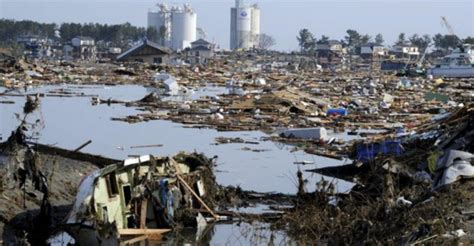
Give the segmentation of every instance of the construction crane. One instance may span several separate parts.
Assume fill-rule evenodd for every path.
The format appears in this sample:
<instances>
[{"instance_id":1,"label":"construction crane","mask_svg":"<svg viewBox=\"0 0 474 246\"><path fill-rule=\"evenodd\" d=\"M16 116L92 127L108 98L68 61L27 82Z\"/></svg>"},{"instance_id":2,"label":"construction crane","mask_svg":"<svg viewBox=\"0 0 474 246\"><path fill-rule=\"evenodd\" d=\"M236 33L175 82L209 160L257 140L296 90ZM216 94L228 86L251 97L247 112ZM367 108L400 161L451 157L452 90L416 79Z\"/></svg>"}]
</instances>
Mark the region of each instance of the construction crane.
<instances>
[{"instance_id":1,"label":"construction crane","mask_svg":"<svg viewBox=\"0 0 474 246\"><path fill-rule=\"evenodd\" d=\"M446 17L445 16L441 16L442 22L442 26L443 26L448 30L448 34L454 36L455 36L455 34L454 30L450 24L449 23Z\"/></svg>"},{"instance_id":2,"label":"construction crane","mask_svg":"<svg viewBox=\"0 0 474 246\"><path fill-rule=\"evenodd\" d=\"M417 64L417 68L422 68L422 66L425 60L426 56L428 52L428 49L433 46L435 46L433 45L435 44L430 42L425 49L422 56L418 62Z\"/></svg>"},{"instance_id":3,"label":"construction crane","mask_svg":"<svg viewBox=\"0 0 474 246\"><path fill-rule=\"evenodd\" d=\"M455 33L454 30L450 24L445 16L441 16L441 21L442 19L441 25L445 27L447 29L448 33L450 36L454 36L458 42L462 44L463 42L463 40L458 37ZM462 50L462 45L460 47Z\"/></svg>"}]
</instances>

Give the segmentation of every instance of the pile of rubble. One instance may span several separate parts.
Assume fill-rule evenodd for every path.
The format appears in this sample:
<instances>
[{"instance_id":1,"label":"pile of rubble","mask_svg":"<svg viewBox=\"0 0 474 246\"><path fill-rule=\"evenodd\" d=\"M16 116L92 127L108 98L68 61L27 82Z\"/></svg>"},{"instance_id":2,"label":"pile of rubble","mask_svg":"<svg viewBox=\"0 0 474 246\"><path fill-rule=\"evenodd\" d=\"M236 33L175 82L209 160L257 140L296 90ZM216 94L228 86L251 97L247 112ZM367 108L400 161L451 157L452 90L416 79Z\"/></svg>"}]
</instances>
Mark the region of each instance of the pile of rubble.
<instances>
[{"instance_id":1,"label":"pile of rubble","mask_svg":"<svg viewBox=\"0 0 474 246\"><path fill-rule=\"evenodd\" d=\"M130 101L108 98L91 97L93 104L121 104L139 109L140 113L111 119L133 123L152 120L169 120L198 127L208 127L223 131L258 130L273 134L266 139L291 144L310 153L337 159L350 158L355 161L351 165L309 170L355 183L355 187L347 194L336 194L334 184L325 180L318 183L315 192L307 193L302 172L298 175L300 182L297 197L283 196L285 205L294 204L274 225L287 229L291 235L306 242L326 241L332 244L443 242L461 237L464 232L472 236L472 212L474 205L469 202L474 184L470 181L457 182L459 178L474 177L472 164L474 112L472 102L474 97L472 80L447 80L424 78L403 78L377 72L325 71L318 69L309 61L295 57L291 62L271 55L220 54L207 65L156 66L137 63L120 64L47 61L41 62L20 60L0 50L0 86L16 89L34 85L69 83L118 85L135 84L158 89L159 93L151 93L140 100ZM165 232L180 226L204 224L205 219L217 220L234 214L214 211L219 204L215 200L252 200L252 193L231 189L219 189L212 173L213 160L197 154L181 154L177 156L160 158L147 156L120 161L88 156L78 162L77 151L56 150L46 153L39 150L48 148L29 143L27 131L35 128L26 119L39 105L38 97L29 97L25 106L22 124L1 149L0 182L1 193L6 199L2 200L0 218L3 224L10 226L7 238L15 243L24 240L44 242L53 232L60 236L69 235L80 242L97 243L97 239L114 243ZM188 95L200 88L210 85L226 89L227 93L195 99L169 100L173 96ZM355 134L363 129L378 130L363 141L346 141L329 136L328 131ZM240 138L217 138L217 144L235 143L255 144ZM56 205L65 205L64 211L72 211L66 216L64 212L52 220ZM48 225L39 230L36 223L25 225L33 217ZM60 174L78 171L71 166L76 166L82 174L66 179ZM69 205L78 186L79 190L74 206ZM69 92L51 90L50 95L65 95ZM25 212L26 208L35 208L36 212ZM70 96L88 96L78 93Z\"/></svg>"},{"instance_id":2,"label":"pile of rubble","mask_svg":"<svg viewBox=\"0 0 474 246\"><path fill-rule=\"evenodd\" d=\"M288 228L291 235L304 241L352 244L370 244L389 243L393 244L444 243L454 240L465 242L472 242L474 234L472 212L474 206L472 195L474 184L469 178L474 178L474 143L474 108L470 105L439 119L420 126L408 133L380 135L369 141L354 143L353 152L354 164L344 166L316 169L310 171L347 180L356 184L348 194L335 194L333 183L323 180L317 184L315 193L307 193L301 188L294 210L288 213L277 224Z\"/></svg>"}]
</instances>

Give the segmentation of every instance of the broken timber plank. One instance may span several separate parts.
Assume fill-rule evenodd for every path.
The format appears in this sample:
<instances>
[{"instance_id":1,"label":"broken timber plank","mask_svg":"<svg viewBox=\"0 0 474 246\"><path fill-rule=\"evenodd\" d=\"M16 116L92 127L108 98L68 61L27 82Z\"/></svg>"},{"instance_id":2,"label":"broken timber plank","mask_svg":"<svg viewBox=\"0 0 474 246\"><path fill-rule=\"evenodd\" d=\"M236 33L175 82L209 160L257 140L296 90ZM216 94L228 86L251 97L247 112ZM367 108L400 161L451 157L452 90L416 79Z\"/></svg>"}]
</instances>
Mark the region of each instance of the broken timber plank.
<instances>
[{"instance_id":1,"label":"broken timber plank","mask_svg":"<svg viewBox=\"0 0 474 246\"><path fill-rule=\"evenodd\" d=\"M466 211L461 211L461 214L464 215L469 215L474 214L474 210L468 210Z\"/></svg>"},{"instance_id":2,"label":"broken timber plank","mask_svg":"<svg viewBox=\"0 0 474 246\"><path fill-rule=\"evenodd\" d=\"M124 241L119 244L122 246L131 245L135 243L143 241L147 239L148 239L148 235L140 235L142 236L138 236L128 240Z\"/></svg>"},{"instance_id":3,"label":"broken timber plank","mask_svg":"<svg viewBox=\"0 0 474 246\"><path fill-rule=\"evenodd\" d=\"M141 203L140 220L140 228L144 229L145 227L146 229L146 225L147 209L147 205L148 201L147 199L143 199Z\"/></svg>"},{"instance_id":4,"label":"broken timber plank","mask_svg":"<svg viewBox=\"0 0 474 246\"><path fill-rule=\"evenodd\" d=\"M181 171L179 167L179 165L174 159L170 159L170 160L173 164L175 166L177 174L176 175L178 179L192 194L206 209L213 217L216 221L217 220L219 219L219 215L218 215L211 209L207 206L207 205L193 189L193 188L189 186L185 180L181 177Z\"/></svg>"},{"instance_id":5,"label":"broken timber plank","mask_svg":"<svg viewBox=\"0 0 474 246\"><path fill-rule=\"evenodd\" d=\"M205 202L201 199L199 195L195 193L195 192L187 183L180 175L181 174L177 174L177 177L180 182L185 186L206 209L214 218L214 219L218 220L219 219L219 215L217 215L214 211L209 208Z\"/></svg>"},{"instance_id":6,"label":"broken timber plank","mask_svg":"<svg viewBox=\"0 0 474 246\"><path fill-rule=\"evenodd\" d=\"M150 145L141 145L133 146L129 147L132 149L137 148L146 148L159 147L163 147L163 144L154 144Z\"/></svg>"},{"instance_id":7,"label":"broken timber plank","mask_svg":"<svg viewBox=\"0 0 474 246\"><path fill-rule=\"evenodd\" d=\"M92 140L89 140L74 150L74 152L78 152L79 151L91 143L92 143Z\"/></svg>"},{"instance_id":8,"label":"broken timber plank","mask_svg":"<svg viewBox=\"0 0 474 246\"><path fill-rule=\"evenodd\" d=\"M151 229L143 228L145 229L134 228L131 228L127 229L118 229L119 234L122 235L146 235L159 234L163 234L168 232L172 230L170 229Z\"/></svg>"}]
</instances>

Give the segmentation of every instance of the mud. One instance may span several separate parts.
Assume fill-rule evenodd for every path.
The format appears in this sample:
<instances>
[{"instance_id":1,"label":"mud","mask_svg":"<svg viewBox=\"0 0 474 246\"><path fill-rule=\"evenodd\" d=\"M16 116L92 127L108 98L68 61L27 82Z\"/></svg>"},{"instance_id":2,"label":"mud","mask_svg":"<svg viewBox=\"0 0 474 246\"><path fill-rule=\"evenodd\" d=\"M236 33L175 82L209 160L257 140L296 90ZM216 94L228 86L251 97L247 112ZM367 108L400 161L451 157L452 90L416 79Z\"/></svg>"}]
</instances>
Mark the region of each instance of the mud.
<instances>
[{"instance_id":1,"label":"mud","mask_svg":"<svg viewBox=\"0 0 474 246\"><path fill-rule=\"evenodd\" d=\"M49 200L52 206L54 217L51 225L59 225L67 214L71 205L75 198L79 184L84 177L93 171L99 168L96 164L89 162L67 158L54 154L40 153L41 168L48 179L49 187ZM25 191L27 195L15 184L4 182L0 202L1 212L2 222L0 226L2 233L4 242L16 242L17 238L24 239L32 239L38 236L33 234L37 231L34 226L41 228L41 221L39 225L33 225L34 218L39 214L42 202L43 194L35 190L30 182L26 183ZM2 166L3 171L5 171L4 166ZM23 220L25 218L29 219Z\"/></svg>"}]
</instances>

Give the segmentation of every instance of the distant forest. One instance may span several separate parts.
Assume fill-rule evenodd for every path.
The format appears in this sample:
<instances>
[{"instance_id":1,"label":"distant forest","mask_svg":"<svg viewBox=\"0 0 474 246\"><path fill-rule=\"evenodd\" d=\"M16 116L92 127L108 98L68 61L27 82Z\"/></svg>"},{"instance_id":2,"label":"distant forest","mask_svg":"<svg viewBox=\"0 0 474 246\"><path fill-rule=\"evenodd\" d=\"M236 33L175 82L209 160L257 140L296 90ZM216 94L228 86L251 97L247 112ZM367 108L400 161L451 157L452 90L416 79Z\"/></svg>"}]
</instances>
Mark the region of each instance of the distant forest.
<instances>
[{"instance_id":1,"label":"distant forest","mask_svg":"<svg viewBox=\"0 0 474 246\"><path fill-rule=\"evenodd\" d=\"M59 31L59 35L58 38L63 42L71 41L71 39L77 36L87 36L99 41L103 41L118 47L127 47L132 42L147 37L151 40L155 41L159 40L158 33L154 28L133 27L130 23L112 25L93 23L77 24L79 23L63 23L60 25L53 23L48 24L27 20L17 21L6 19L0 19L0 42L7 42L16 41L16 38L22 35L35 35L46 38L51 38L55 37L55 31Z\"/></svg>"}]
</instances>

